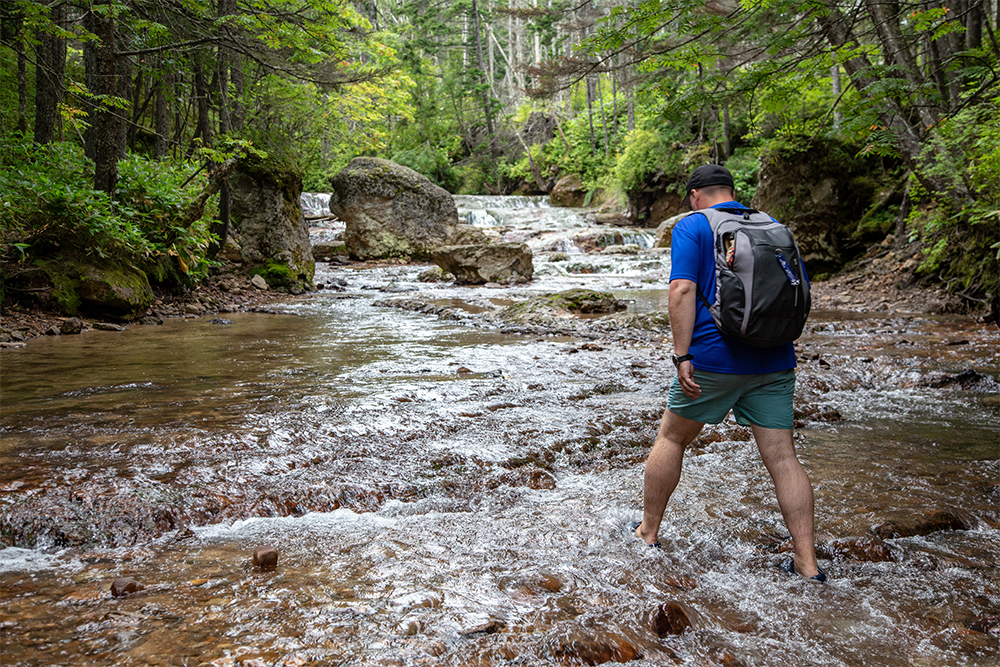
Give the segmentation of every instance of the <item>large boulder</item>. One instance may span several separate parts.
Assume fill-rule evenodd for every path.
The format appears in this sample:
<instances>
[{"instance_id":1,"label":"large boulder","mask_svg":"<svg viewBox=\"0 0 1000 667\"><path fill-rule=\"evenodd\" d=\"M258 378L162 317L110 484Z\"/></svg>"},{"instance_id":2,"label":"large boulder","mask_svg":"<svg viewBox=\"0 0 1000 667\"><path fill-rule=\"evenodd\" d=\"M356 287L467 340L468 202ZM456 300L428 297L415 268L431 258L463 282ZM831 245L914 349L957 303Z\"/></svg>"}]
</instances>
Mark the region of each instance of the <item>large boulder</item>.
<instances>
[{"instance_id":1,"label":"large boulder","mask_svg":"<svg viewBox=\"0 0 1000 667\"><path fill-rule=\"evenodd\" d=\"M658 248L666 248L671 247L672 241L672 231L675 225L681 220L691 213L689 211L684 213L680 213L669 218L660 223L657 228L655 234L655 239L653 247Z\"/></svg>"},{"instance_id":2,"label":"large boulder","mask_svg":"<svg viewBox=\"0 0 1000 667\"><path fill-rule=\"evenodd\" d=\"M856 156L857 150L834 139L817 139L810 141L787 141L770 148L761 158L761 169L753 207L766 212L793 229L807 269L811 275L833 272L863 249L863 244L852 242L852 236L860 219L871 204L877 188L877 181L869 175L870 165Z\"/></svg>"},{"instance_id":3,"label":"large boulder","mask_svg":"<svg viewBox=\"0 0 1000 667\"><path fill-rule=\"evenodd\" d=\"M68 315L88 315L108 320L129 321L141 315L153 304L154 296L146 274L135 267L108 264L96 265L76 258L61 255L52 259L37 260L33 266L12 276L5 287L27 305L53 309Z\"/></svg>"},{"instance_id":4,"label":"large boulder","mask_svg":"<svg viewBox=\"0 0 1000 667\"><path fill-rule=\"evenodd\" d=\"M353 258L363 260L384 258L429 259L434 248L450 243L459 222L457 209L451 194L414 170L383 159L367 157L357 157L331 179L330 211L346 223L344 239L348 252Z\"/></svg>"},{"instance_id":5,"label":"large boulder","mask_svg":"<svg viewBox=\"0 0 1000 667\"><path fill-rule=\"evenodd\" d=\"M251 159L242 164L231 178L232 216L239 231L241 256L244 265L254 274L261 275L270 286L293 289L306 287L311 288L315 267L308 227L301 209L302 175L292 167L269 160Z\"/></svg>"},{"instance_id":6,"label":"large boulder","mask_svg":"<svg viewBox=\"0 0 1000 667\"><path fill-rule=\"evenodd\" d=\"M80 290L81 308L96 315L121 321L130 321L142 314L153 304L154 296L146 274L136 269L120 266L112 268L102 268L94 266L86 266L81 269L80 282Z\"/></svg>"},{"instance_id":7,"label":"large boulder","mask_svg":"<svg viewBox=\"0 0 1000 667\"><path fill-rule=\"evenodd\" d=\"M532 253L525 243L496 243L475 245L443 246L435 249L431 258L444 272L453 274L459 284L472 284L522 282L530 281L533 276Z\"/></svg>"}]
</instances>

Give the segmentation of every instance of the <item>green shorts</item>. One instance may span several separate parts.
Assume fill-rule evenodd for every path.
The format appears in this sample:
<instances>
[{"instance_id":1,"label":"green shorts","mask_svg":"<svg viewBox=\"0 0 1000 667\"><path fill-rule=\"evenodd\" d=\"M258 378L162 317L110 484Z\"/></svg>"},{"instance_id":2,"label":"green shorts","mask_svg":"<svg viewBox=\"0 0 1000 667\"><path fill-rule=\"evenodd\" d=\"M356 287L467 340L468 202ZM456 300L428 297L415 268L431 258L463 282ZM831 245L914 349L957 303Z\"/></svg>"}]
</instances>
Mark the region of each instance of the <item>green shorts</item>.
<instances>
[{"instance_id":1,"label":"green shorts","mask_svg":"<svg viewBox=\"0 0 1000 667\"><path fill-rule=\"evenodd\" d=\"M670 411L685 418L708 424L717 424L723 421L731 409L739 425L746 426L755 425L760 427L774 429L789 429L793 427L793 398L795 383L794 369L767 374L749 375L716 373L694 369L694 378L702 393L697 399L690 399L682 390L679 380L675 378L669 391L668 404Z\"/></svg>"}]
</instances>

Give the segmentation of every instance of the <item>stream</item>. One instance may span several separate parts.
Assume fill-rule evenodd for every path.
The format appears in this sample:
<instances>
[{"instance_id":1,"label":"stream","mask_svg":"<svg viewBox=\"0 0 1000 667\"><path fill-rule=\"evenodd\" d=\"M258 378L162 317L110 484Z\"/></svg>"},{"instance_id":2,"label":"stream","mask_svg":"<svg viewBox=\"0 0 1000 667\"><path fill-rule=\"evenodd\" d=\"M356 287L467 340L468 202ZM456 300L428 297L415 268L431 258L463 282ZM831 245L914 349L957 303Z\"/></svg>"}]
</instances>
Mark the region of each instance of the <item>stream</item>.
<instances>
[{"instance_id":1,"label":"stream","mask_svg":"<svg viewBox=\"0 0 1000 667\"><path fill-rule=\"evenodd\" d=\"M0 352L0 665L18 665L581 665L614 661L636 665L996 667L1000 662L1000 332L965 317L889 312L814 311L798 349L796 446L815 488L818 554L830 581L822 585L791 578L775 567L791 548L770 482L748 432L731 421L707 428L687 453L682 480L667 509L658 550L637 544L621 528L641 516L642 472L674 374L667 331L637 331L590 316L574 330L504 326L488 315L530 296L579 287L612 292L634 316L665 311L670 259L646 231L592 226L585 211L551 208L542 198L456 197L461 216L499 239L528 242L535 254L535 279L527 285L468 287L418 281L425 266L317 265L318 292L279 299L269 311L168 319L162 325L39 338ZM262 544L278 549L278 567L267 572L251 565L252 553ZM111 583L133 577L143 589L113 598ZM390 304L402 299L438 306L426 312Z\"/></svg>"}]
</instances>

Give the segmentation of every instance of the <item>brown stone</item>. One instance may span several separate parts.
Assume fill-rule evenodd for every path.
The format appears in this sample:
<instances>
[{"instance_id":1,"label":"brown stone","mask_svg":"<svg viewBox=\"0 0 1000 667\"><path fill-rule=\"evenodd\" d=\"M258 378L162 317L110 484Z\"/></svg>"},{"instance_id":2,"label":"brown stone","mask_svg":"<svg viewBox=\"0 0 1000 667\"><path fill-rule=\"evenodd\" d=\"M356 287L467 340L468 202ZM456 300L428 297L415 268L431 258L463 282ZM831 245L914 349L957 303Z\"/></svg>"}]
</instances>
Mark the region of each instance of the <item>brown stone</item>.
<instances>
[{"instance_id":1,"label":"brown stone","mask_svg":"<svg viewBox=\"0 0 1000 667\"><path fill-rule=\"evenodd\" d=\"M826 548L821 550L825 552L823 556L830 559L847 560L862 562L890 562L895 560L891 551L881 539L875 538L856 537L835 540L829 543Z\"/></svg>"},{"instance_id":2,"label":"brown stone","mask_svg":"<svg viewBox=\"0 0 1000 667\"><path fill-rule=\"evenodd\" d=\"M253 565L263 570L272 570L276 568L278 563L278 552L275 547L268 545L263 545L255 549L253 555Z\"/></svg>"},{"instance_id":3,"label":"brown stone","mask_svg":"<svg viewBox=\"0 0 1000 667\"><path fill-rule=\"evenodd\" d=\"M686 609L678 602L667 602L659 606L652 614L651 623L652 629L661 637L683 634L692 624Z\"/></svg>"},{"instance_id":4,"label":"brown stone","mask_svg":"<svg viewBox=\"0 0 1000 667\"><path fill-rule=\"evenodd\" d=\"M561 638L553 650L553 655L561 662L565 664L576 665L580 664L595 665L611 662L617 662L622 663L638 659L642 657L641 651L624 637L590 631L576 630Z\"/></svg>"},{"instance_id":5,"label":"brown stone","mask_svg":"<svg viewBox=\"0 0 1000 667\"><path fill-rule=\"evenodd\" d=\"M144 587L134 579L129 577L121 577L114 580L111 586L111 593L113 597L124 597L143 589Z\"/></svg>"},{"instance_id":6,"label":"brown stone","mask_svg":"<svg viewBox=\"0 0 1000 667\"><path fill-rule=\"evenodd\" d=\"M969 530L974 527L971 521L952 512L944 511L938 511L929 517L922 520L918 519L904 523L893 521L887 521L874 527L873 531L876 536L882 539L892 539L902 537L925 536L935 532L947 530Z\"/></svg>"}]
</instances>

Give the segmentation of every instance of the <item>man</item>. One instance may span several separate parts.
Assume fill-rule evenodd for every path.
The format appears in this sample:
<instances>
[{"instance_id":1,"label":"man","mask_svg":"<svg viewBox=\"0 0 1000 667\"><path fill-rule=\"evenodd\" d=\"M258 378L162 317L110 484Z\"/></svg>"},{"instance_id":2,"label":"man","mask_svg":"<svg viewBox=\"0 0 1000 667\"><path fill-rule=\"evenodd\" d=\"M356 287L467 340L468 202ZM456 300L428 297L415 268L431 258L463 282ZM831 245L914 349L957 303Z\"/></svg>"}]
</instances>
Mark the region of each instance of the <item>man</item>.
<instances>
[{"instance_id":1,"label":"man","mask_svg":"<svg viewBox=\"0 0 1000 667\"><path fill-rule=\"evenodd\" d=\"M673 359L678 374L670 389L667 406L645 468L643 521L631 524L637 537L652 546L658 546L658 532L668 500L679 482L684 451L707 423L719 424L732 409L739 424L750 427L764 463L775 484L778 503L794 544L794 559L785 565L785 570L816 581L825 581L825 575L818 569L814 544L814 504L812 486L795 453L792 433L795 354L792 343L768 348L754 347L721 333L698 295L698 289L708 301L714 297L716 276L712 231L706 217L696 211L707 207L746 208L735 201L734 181L730 172L722 166L704 165L694 170L687 184L687 201L694 212L677 223L672 232L671 271L668 306L674 347Z\"/></svg>"}]
</instances>

